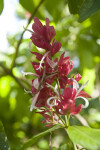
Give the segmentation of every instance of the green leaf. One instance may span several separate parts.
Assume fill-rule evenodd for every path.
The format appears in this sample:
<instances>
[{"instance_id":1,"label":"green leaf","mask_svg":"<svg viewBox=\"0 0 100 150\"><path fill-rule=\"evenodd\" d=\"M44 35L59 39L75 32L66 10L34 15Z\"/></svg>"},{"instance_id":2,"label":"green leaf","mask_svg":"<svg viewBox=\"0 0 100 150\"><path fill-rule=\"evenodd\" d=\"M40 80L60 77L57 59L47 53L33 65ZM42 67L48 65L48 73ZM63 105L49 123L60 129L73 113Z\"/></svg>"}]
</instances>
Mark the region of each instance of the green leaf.
<instances>
[{"instance_id":1,"label":"green leaf","mask_svg":"<svg viewBox=\"0 0 100 150\"><path fill-rule=\"evenodd\" d=\"M77 14L79 12L79 8L80 9L83 2L83 0L68 0L68 5L70 13L75 14Z\"/></svg>"},{"instance_id":2,"label":"green leaf","mask_svg":"<svg viewBox=\"0 0 100 150\"><path fill-rule=\"evenodd\" d=\"M88 18L89 17L94 13L100 8L100 0L85 0L81 7L79 11L79 22L81 22Z\"/></svg>"},{"instance_id":3,"label":"green leaf","mask_svg":"<svg viewBox=\"0 0 100 150\"><path fill-rule=\"evenodd\" d=\"M2 0L0 0L0 15L2 13L4 6L4 1Z\"/></svg>"},{"instance_id":4,"label":"green leaf","mask_svg":"<svg viewBox=\"0 0 100 150\"><path fill-rule=\"evenodd\" d=\"M29 147L34 144L41 138L51 132L56 130L57 129L61 128L62 127L57 125L39 134L34 136L25 143L24 144L21 148L20 150L23 150L27 148L28 147Z\"/></svg>"},{"instance_id":5,"label":"green leaf","mask_svg":"<svg viewBox=\"0 0 100 150\"><path fill-rule=\"evenodd\" d=\"M76 144L79 144L85 148L89 149L90 150L98 150L100 147L100 130L96 129L93 129L89 127L83 126L70 126L67 131L68 131L69 136L72 141Z\"/></svg>"},{"instance_id":6,"label":"green leaf","mask_svg":"<svg viewBox=\"0 0 100 150\"><path fill-rule=\"evenodd\" d=\"M78 14L79 16L79 22L81 22L85 20L98 10L100 7L100 0L68 0L68 4L70 13L74 14Z\"/></svg>"},{"instance_id":7,"label":"green leaf","mask_svg":"<svg viewBox=\"0 0 100 150\"><path fill-rule=\"evenodd\" d=\"M0 150L10 150L9 144L8 143L7 136L5 134L4 128L2 122L0 120Z\"/></svg>"},{"instance_id":8,"label":"green leaf","mask_svg":"<svg viewBox=\"0 0 100 150\"><path fill-rule=\"evenodd\" d=\"M20 4L28 11L31 13L33 13L34 9L34 5L33 0L27 0L29 1L25 0L19 0Z\"/></svg>"}]
</instances>

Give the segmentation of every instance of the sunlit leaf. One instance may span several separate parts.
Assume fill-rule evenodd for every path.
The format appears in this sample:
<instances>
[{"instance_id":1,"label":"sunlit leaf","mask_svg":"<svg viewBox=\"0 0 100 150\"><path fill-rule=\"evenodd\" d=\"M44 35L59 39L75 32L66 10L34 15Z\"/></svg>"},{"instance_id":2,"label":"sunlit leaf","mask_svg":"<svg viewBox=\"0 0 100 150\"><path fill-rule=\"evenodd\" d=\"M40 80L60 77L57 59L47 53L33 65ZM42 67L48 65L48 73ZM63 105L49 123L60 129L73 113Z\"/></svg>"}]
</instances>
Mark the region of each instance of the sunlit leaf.
<instances>
[{"instance_id":1,"label":"sunlit leaf","mask_svg":"<svg viewBox=\"0 0 100 150\"><path fill-rule=\"evenodd\" d=\"M27 0L29 1L25 0L19 0L20 4L28 11L31 13L33 13L34 9L34 5L33 0Z\"/></svg>"},{"instance_id":2,"label":"sunlit leaf","mask_svg":"<svg viewBox=\"0 0 100 150\"><path fill-rule=\"evenodd\" d=\"M4 6L4 1L2 0L0 0L0 15L2 13Z\"/></svg>"},{"instance_id":3,"label":"sunlit leaf","mask_svg":"<svg viewBox=\"0 0 100 150\"><path fill-rule=\"evenodd\" d=\"M76 144L79 144L85 148L92 150L98 150L100 147L100 130L96 129L93 129L89 127L83 126L70 126L67 131L68 131L69 136L72 141Z\"/></svg>"}]
</instances>

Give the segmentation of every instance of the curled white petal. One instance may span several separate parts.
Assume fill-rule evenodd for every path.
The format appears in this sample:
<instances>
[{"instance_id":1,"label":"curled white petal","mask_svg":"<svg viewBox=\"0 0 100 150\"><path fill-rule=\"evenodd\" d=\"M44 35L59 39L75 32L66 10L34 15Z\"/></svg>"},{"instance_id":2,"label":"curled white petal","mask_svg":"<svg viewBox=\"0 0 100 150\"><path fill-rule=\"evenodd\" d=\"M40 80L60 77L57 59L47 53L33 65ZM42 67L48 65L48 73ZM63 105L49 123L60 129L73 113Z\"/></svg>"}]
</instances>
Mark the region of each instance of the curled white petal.
<instances>
[{"instance_id":1,"label":"curled white petal","mask_svg":"<svg viewBox=\"0 0 100 150\"><path fill-rule=\"evenodd\" d=\"M42 65L43 61L45 58L49 53L49 51L45 53L40 62L39 68L36 69L38 70L40 69L43 68Z\"/></svg>"},{"instance_id":2,"label":"curled white petal","mask_svg":"<svg viewBox=\"0 0 100 150\"><path fill-rule=\"evenodd\" d=\"M59 94L57 90L55 89L56 88L51 85L47 83L46 83L48 88L49 86L52 90L53 88L53 90L59 97Z\"/></svg>"},{"instance_id":3,"label":"curled white petal","mask_svg":"<svg viewBox=\"0 0 100 150\"><path fill-rule=\"evenodd\" d=\"M87 108L89 106L89 102L85 97L79 96L80 97L76 97L78 98L76 99L81 98L85 101L85 105L82 104L82 108Z\"/></svg>"},{"instance_id":4,"label":"curled white petal","mask_svg":"<svg viewBox=\"0 0 100 150\"><path fill-rule=\"evenodd\" d=\"M24 89L25 93L33 93L30 91L26 91L28 90Z\"/></svg>"},{"instance_id":5,"label":"curled white petal","mask_svg":"<svg viewBox=\"0 0 100 150\"><path fill-rule=\"evenodd\" d=\"M76 97L82 89L88 84L88 81L80 87L76 94Z\"/></svg>"},{"instance_id":6,"label":"curled white petal","mask_svg":"<svg viewBox=\"0 0 100 150\"><path fill-rule=\"evenodd\" d=\"M31 99L32 103L30 109L31 112L33 109L37 109L37 107L35 106L38 96L40 92L39 92Z\"/></svg>"},{"instance_id":7,"label":"curled white petal","mask_svg":"<svg viewBox=\"0 0 100 150\"><path fill-rule=\"evenodd\" d=\"M79 85L77 81L73 78L72 77L73 83L73 89L77 89L75 90L79 89Z\"/></svg>"},{"instance_id":8,"label":"curled white petal","mask_svg":"<svg viewBox=\"0 0 100 150\"><path fill-rule=\"evenodd\" d=\"M31 72L27 72L21 71L21 72L24 78L26 75L32 75L38 77L38 75Z\"/></svg>"},{"instance_id":9,"label":"curled white petal","mask_svg":"<svg viewBox=\"0 0 100 150\"><path fill-rule=\"evenodd\" d=\"M50 104L52 103L49 102L53 99L59 99L56 97L50 97L49 99L48 97L47 104L48 105L52 107L55 106L55 103Z\"/></svg>"},{"instance_id":10,"label":"curled white petal","mask_svg":"<svg viewBox=\"0 0 100 150\"><path fill-rule=\"evenodd\" d=\"M37 77L35 80L34 78L33 85L36 89L38 89L39 85L39 82Z\"/></svg>"},{"instance_id":11,"label":"curled white petal","mask_svg":"<svg viewBox=\"0 0 100 150\"><path fill-rule=\"evenodd\" d=\"M51 68L55 68L57 64L58 63L56 63L53 61L48 58L50 57L47 57L47 61Z\"/></svg>"},{"instance_id":12,"label":"curled white petal","mask_svg":"<svg viewBox=\"0 0 100 150\"><path fill-rule=\"evenodd\" d=\"M29 49L32 49L31 44L32 46L32 41L30 41L29 44Z\"/></svg>"}]
</instances>

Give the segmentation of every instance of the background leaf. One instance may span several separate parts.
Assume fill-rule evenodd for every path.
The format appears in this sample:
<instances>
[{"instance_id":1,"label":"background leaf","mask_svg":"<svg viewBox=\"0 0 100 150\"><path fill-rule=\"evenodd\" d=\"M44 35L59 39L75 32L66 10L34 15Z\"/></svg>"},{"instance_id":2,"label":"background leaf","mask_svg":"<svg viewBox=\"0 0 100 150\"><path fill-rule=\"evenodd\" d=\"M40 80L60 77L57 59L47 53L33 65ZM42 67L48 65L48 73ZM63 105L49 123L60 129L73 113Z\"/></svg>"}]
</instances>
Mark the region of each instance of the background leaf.
<instances>
[{"instance_id":1,"label":"background leaf","mask_svg":"<svg viewBox=\"0 0 100 150\"><path fill-rule=\"evenodd\" d=\"M76 144L79 144L85 148L89 149L90 150L98 150L100 147L100 130L89 128L91 127L81 126L70 126L67 131L68 131L69 136L72 141Z\"/></svg>"},{"instance_id":2,"label":"background leaf","mask_svg":"<svg viewBox=\"0 0 100 150\"><path fill-rule=\"evenodd\" d=\"M10 148L8 142L7 137L5 133L3 125L1 121L0 122L0 150L10 150Z\"/></svg>"}]
</instances>

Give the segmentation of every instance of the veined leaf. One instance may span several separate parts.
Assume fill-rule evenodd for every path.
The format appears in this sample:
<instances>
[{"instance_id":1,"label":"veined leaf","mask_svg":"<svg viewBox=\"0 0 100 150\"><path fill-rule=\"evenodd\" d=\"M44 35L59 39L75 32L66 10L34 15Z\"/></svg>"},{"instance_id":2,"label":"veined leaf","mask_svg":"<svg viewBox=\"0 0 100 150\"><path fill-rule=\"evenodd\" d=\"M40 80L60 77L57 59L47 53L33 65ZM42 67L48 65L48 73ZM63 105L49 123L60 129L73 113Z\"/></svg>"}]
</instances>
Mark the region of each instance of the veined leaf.
<instances>
[{"instance_id":1,"label":"veined leaf","mask_svg":"<svg viewBox=\"0 0 100 150\"><path fill-rule=\"evenodd\" d=\"M0 122L0 150L10 150L10 148L8 142L7 137L5 133L3 125L1 121Z\"/></svg>"},{"instance_id":2,"label":"veined leaf","mask_svg":"<svg viewBox=\"0 0 100 150\"><path fill-rule=\"evenodd\" d=\"M90 150L98 150L100 147L100 130L96 129L93 129L89 127L83 126L70 126L67 131L71 140L76 144L79 144L85 148L89 149Z\"/></svg>"},{"instance_id":3,"label":"veined leaf","mask_svg":"<svg viewBox=\"0 0 100 150\"><path fill-rule=\"evenodd\" d=\"M0 0L0 15L2 13L4 6L4 1L2 0Z\"/></svg>"},{"instance_id":4,"label":"veined leaf","mask_svg":"<svg viewBox=\"0 0 100 150\"><path fill-rule=\"evenodd\" d=\"M51 132L56 130L57 129L61 128L62 127L57 125L39 134L34 136L25 143L24 144L21 148L20 150L23 150L27 148L28 147L29 147L34 144L41 138Z\"/></svg>"},{"instance_id":5,"label":"veined leaf","mask_svg":"<svg viewBox=\"0 0 100 150\"><path fill-rule=\"evenodd\" d=\"M90 16L97 11L100 7L100 0L85 0L81 7L81 9L79 11L79 22L81 22L88 18Z\"/></svg>"},{"instance_id":6,"label":"veined leaf","mask_svg":"<svg viewBox=\"0 0 100 150\"><path fill-rule=\"evenodd\" d=\"M68 4L70 13L74 14L78 14L79 16L79 22L81 22L85 20L98 10L100 7L100 0L68 0Z\"/></svg>"}]
</instances>

